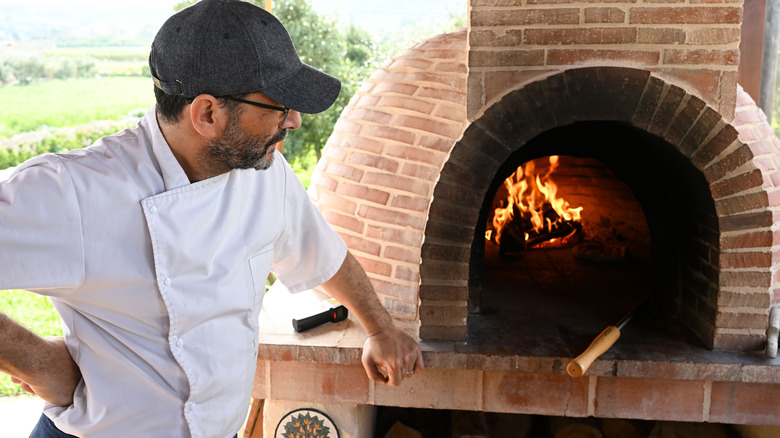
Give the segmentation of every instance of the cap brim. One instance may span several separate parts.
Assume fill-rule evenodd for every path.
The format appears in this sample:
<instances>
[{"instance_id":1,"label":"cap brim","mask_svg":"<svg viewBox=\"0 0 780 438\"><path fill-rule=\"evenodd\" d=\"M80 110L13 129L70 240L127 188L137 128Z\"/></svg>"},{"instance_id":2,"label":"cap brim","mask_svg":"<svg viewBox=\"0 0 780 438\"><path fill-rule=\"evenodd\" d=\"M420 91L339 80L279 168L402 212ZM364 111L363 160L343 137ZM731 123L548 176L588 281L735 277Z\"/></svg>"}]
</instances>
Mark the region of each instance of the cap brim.
<instances>
[{"instance_id":1,"label":"cap brim","mask_svg":"<svg viewBox=\"0 0 780 438\"><path fill-rule=\"evenodd\" d=\"M329 108L339 96L341 84L338 79L312 67L302 62L301 68L293 75L284 80L265 88L262 92L281 104L298 112L309 114L319 113Z\"/></svg>"}]
</instances>

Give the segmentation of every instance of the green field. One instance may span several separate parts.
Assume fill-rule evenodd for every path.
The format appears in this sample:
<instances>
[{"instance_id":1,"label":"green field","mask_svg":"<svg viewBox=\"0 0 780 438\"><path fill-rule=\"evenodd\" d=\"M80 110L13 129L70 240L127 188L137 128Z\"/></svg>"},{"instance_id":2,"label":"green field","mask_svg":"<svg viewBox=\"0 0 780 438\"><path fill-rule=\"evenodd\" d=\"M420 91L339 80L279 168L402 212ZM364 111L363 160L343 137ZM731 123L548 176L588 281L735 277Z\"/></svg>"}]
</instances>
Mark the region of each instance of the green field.
<instances>
[{"instance_id":1,"label":"green field","mask_svg":"<svg viewBox=\"0 0 780 438\"><path fill-rule=\"evenodd\" d=\"M59 318L48 299L26 291L12 290L0 291L0 311L41 336L61 336L62 332ZM18 395L22 393L18 385L12 383L9 376L0 372L0 396Z\"/></svg>"},{"instance_id":2,"label":"green field","mask_svg":"<svg viewBox=\"0 0 780 438\"><path fill-rule=\"evenodd\" d=\"M154 102L152 79L141 77L97 77L66 80L53 80L26 86L20 85L0 88L0 138L7 138L18 133L37 130L42 126L57 127L72 127L85 124L96 120L120 120L132 112L146 111Z\"/></svg>"}]
</instances>

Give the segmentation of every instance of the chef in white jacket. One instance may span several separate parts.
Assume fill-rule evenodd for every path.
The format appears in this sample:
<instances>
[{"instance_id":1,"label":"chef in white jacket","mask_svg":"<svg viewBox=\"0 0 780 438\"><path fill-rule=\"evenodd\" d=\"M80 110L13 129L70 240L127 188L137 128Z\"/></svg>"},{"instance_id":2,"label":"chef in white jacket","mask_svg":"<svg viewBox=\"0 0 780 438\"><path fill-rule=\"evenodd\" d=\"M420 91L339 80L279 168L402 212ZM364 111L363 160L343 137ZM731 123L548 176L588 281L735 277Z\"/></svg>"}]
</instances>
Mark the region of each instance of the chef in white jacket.
<instances>
[{"instance_id":1,"label":"chef in white jacket","mask_svg":"<svg viewBox=\"0 0 780 438\"><path fill-rule=\"evenodd\" d=\"M321 217L287 163L273 146L301 124L301 113L318 113L330 107L340 93L340 81L301 62L283 25L268 12L238 0L204 0L172 16L159 31L151 48L150 63L157 102L136 127L102 139L84 150L39 156L23 164L0 188L0 289L21 288L49 296L63 319L64 338L42 339L0 313L0 370L49 403L31 437L232 437L242 425L251 391L258 346L258 318L268 273L273 271L292 292L320 286L354 313L368 334L362 360L369 378L394 385L424 367L418 343L395 326L376 296L365 273L340 238Z\"/></svg>"}]
</instances>

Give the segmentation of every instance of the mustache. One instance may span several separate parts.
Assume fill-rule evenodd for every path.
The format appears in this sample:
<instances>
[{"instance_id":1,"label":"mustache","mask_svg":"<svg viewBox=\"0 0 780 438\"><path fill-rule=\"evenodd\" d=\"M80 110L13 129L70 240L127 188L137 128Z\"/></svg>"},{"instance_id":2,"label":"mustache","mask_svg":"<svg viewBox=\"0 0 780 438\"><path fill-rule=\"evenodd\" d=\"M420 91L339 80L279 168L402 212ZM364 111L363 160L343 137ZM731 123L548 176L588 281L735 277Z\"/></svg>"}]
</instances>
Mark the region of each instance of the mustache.
<instances>
[{"instance_id":1,"label":"mustache","mask_svg":"<svg viewBox=\"0 0 780 438\"><path fill-rule=\"evenodd\" d=\"M269 139L268 144L275 144L279 142L284 140L287 134L287 130L286 129L282 129Z\"/></svg>"}]
</instances>

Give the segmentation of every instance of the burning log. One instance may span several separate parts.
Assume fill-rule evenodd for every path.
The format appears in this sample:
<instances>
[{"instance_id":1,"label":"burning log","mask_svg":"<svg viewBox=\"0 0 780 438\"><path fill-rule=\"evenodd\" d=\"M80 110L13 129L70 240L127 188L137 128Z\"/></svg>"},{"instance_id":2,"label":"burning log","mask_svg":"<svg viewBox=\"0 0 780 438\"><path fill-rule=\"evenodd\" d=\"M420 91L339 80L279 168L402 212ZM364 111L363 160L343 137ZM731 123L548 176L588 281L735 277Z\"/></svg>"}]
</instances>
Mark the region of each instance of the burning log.
<instances>
[{"instance_id":1,"label":"burning log","mask_svg":"<svg viewBox=\"0 0 780 438\"><path fill-rule=\"evenodd\" d=\"M534 159L519 167L516 172L505 180L500 193L494 201L493 217L490 223L493 227L485 237L499 244L500 253L504 255L516 253L537 246L567 246L574 242L569 240L570 236L579 236L582 207L571 208L567 201L558 196L558 186L549 178L558 164L558 156L548 156L549 167L545 170L537 168Z\"/></svg>"},{"instance_id":2,"label":"burning log","mask_svg":"<svg viewBox=\"0 0 780 438\"><path fill-rule=\"evenodd\" d=\"M568 239L560 243L561 246L567 246L579 241L579 236L582 226L580 222L571 220L563 220L555 211L550 204L545 203L542 209L542 215L548 226L540 229L533 226L530 214L521 211L514 205L512 219L505 224L502 230L502 237L499 242L499 252L503 255L512 255L557 239L564 239L570 236L578 236L573 239Z\"/></svg>"}]
</instances>

